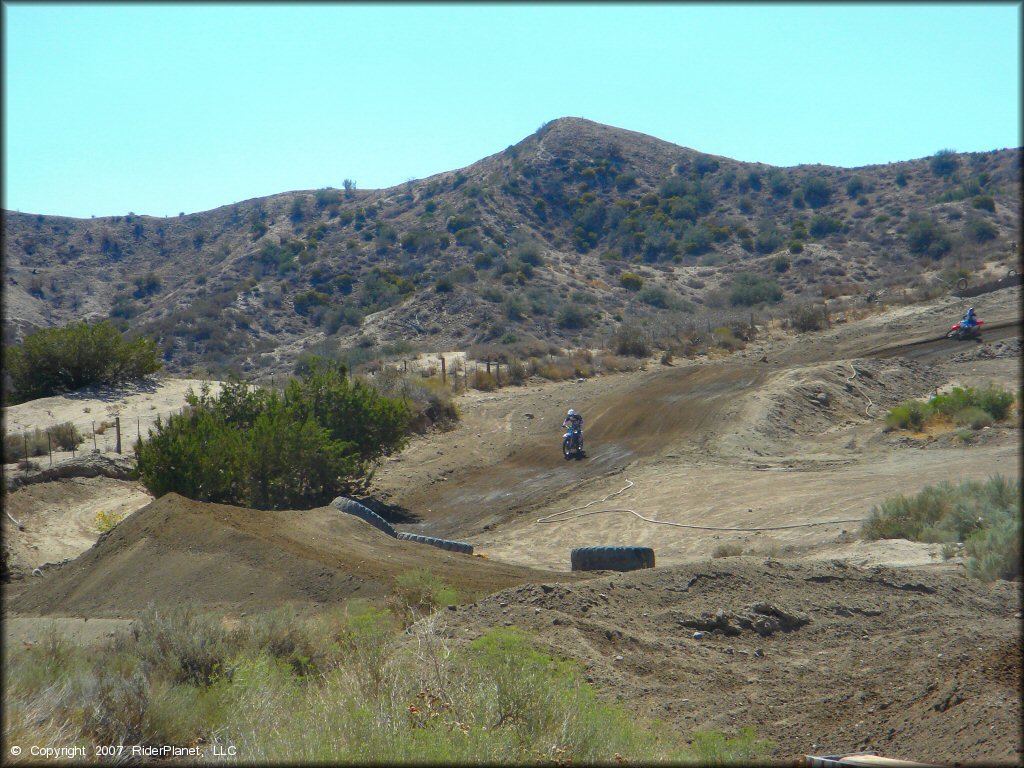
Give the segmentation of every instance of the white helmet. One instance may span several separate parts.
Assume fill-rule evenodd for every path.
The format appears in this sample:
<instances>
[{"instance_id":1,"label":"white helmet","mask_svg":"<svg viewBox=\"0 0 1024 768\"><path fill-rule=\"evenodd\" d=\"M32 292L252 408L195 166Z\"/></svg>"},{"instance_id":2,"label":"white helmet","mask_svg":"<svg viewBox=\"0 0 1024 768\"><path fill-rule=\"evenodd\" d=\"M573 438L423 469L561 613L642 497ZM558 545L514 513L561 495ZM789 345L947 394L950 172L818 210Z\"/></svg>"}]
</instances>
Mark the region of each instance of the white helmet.
<instances>
[{"instance_id":1,"label":"white helmet","mask_svg":"<svg viewBox=\"0 0 1024 768\"><path fill-rule=\"evenodd\" d=\"M572 417L576 415L576 413L574 409L569 409L567 415L568 417Z\"/></svg>"}]
</instances>

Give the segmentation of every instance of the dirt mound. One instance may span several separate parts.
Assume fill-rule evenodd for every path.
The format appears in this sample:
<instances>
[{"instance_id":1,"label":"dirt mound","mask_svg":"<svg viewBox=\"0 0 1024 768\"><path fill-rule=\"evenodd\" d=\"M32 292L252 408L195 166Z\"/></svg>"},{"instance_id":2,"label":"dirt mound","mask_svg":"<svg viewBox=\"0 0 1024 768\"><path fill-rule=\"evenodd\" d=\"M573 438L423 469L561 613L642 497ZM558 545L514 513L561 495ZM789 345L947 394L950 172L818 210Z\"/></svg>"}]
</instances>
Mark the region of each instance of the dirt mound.
<instances>
[{"instance_id":1,"label":"dirt mound","mask_svg":"<svg viewBox=\"0 0 1024 768\"><path fill-rule=\"evenodd\" d=\"M469 640L495 626L514 625L535 633L555 654L584 660L588 679L646 716L663 719L684 733L704 727L733 731L749 724L777 744L774 756L780 759L800 754L874 750L889 756L934 763L1020 761L1020 585L1003 582L988 587L954 574L921 569L859 568L840 562L796 563L745 557L599 577L585 582L527 584L491 595L477 603L446 612L449 636Z\"/></svg>"},{"instance_id":2,"label":"dirt mound","mask_svg":"<svg viewBox=\"0 0 1024 768\"><path fill-rule=\"evenodd\" d=\"M950 362L972 362L983 359L1020 358L1022 351L1021 339L1019 338L999 340L991 343L984 343L970 347L949 357Z\"/></svg>"},{"instance_id":3,"label":"dirt mound","mask_svg":"<svg viewBox=\"0 0 1024 768\"><path fill-rule=\"evenodd\" d=\"M877 418L903 400L927 393L937 379L936 371L930 366L900 358L887 360L859 359L790 368L775 375L759 390L745 394L726 415L732 418L733 428L715 442L715 451L735 457L745 455L760 458L783 455L789 457L805 452L826 458L837 446L851 428ZM816 438L813 444L806 441L811 437Z\"/></svg>"},{"instance_id":4,"label":"dirt mound","mask_svg":"<svg viewBox=\"0 0 1024 768\"><path fill-rule=\"evenodd\" d=\"M578 577L493 562L391 538L360 520L329 507L305 511L264 511L192 501L170 493L133 514L76 559L37 578L27 580L7 602L8 611L22 615L58 615L119 618L134 617L150 603L172 604L193 601L208 609L257 610L279 604L335 604L353 597L380 598L391 592L396 575L423 567L470 594L481 594L524 582L548 579L571 580Z\"/></svg>"},{"instance_id":5,"label":"dirt mound","mask_svg":"<svg viewBox=\"0 0 1024 768\"><path fill-rule=\"evenodd\" d=\"M6 480L8 490L14 490L29 485L76 477L90 478L95 477L104 477L122 480L128 480L133 477L136 463L134 457L119 455L107 455L90 453L63 462L55 466L15 475Z\"/></svg>"}]
</instances>

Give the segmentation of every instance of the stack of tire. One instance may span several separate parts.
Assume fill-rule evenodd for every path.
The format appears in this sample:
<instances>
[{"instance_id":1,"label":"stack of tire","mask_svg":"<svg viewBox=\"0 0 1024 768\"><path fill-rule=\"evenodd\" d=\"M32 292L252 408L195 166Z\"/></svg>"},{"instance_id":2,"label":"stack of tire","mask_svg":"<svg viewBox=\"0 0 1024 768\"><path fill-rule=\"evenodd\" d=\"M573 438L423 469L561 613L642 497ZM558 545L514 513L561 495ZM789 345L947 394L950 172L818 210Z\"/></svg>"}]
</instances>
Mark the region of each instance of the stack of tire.
<instances>
[{"instance_id":1,"label":"stack of tire","mask_svg":"<svg viewBox=\"0 0 1024 768\"><path fill-rule=\"evenodd\" d=\"M576 548L571 551L571 571L609 570L616 571L628 571L655 567L655 558L653 549L648 547L600 546L592 547Z\"/></svg>"},{"instance_id":2,"label":"stack of tire","mask_svg":"<svg viewBox=\"0 0 1024 768\"><path fill-rule=\"evenodd\" d=\"M416 534L401 532L396 535L401 540L411 541L425 544L449 551L472 555L473 553L473 545L463 542L438 538Z\"/></svg>"},{"instance_id":3,"label":"stack of tire","mask_svg":"<svg viewBox=\"0 0 1024 768\"><path fill-rule=\"evenodd\" d=\"M350 498L339 496L332 501L331 505L343 512L353 515L372 525L388 535L397 538L398 534L392 525L364 505Z\"/></svg>"}]
</instances>

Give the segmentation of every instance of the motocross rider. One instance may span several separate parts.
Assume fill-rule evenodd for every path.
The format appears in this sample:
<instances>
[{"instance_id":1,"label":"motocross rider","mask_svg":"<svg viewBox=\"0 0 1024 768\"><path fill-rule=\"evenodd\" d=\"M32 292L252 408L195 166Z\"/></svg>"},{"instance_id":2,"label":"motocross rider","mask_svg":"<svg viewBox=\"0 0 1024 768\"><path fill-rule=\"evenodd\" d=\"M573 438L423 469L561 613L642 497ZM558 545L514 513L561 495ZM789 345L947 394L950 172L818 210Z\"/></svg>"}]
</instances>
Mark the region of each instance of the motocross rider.
<instances>
[{"instance_id":1,"label":"motocross rider","mask_svg":"<svg viewBox=\"0 0 1024 768\"><path fill-rule=\"evenodd\" d=\"M563 428L570 428L578 432L579 438L579 446L581 451L583 446L583 434L582 429L583 419L582 415L578 414L574 409L570 408L567 413L562 425Z\"/></svg>"},{"instance_id":2,"label":"motocross rider","mask_svg":"<svg viewBox=\"0 0 1024 768\"><path fill-rule=\"evenodd\" d=\"M977 319L975 313L975 307L970 306L961 321L961 330L968 330L977 325Z\"/></svg>"}]
</instances>

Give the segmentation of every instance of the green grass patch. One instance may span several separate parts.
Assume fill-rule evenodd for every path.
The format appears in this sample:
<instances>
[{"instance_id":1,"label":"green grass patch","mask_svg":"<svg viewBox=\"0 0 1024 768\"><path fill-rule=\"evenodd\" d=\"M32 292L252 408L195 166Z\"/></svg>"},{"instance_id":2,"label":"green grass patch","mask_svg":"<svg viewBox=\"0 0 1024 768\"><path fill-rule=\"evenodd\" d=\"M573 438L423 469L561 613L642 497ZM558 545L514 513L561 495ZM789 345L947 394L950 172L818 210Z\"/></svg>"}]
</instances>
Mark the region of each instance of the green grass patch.
<instances>
[{"instance_id":1,"label":"green grass patch","mask_svg":"<svg viewBox=\"0 0 1024 768\"><path fill-rule=\"evenodd\" d=\"M219 615L204 615L186 607L163 611L152 609L113 642L98 648L76 648L51 631L36 646L10 648L3 670L6 739L12 743L85 746L108 744L236 746L235 760L248 763L481 763L746 762L765 759L771 746L746 728L733 738L719 733L695 733L693 748L661 723L644 721L585 682L581 663L550 656L531 636L512 628L493 629L470 643L452 637L434 612L407 626L388 612L360 602L314 615L302 615L283 609L251 617L231 629ZM424 571L399 579L400 588L441 604L446 587Z\"/></svg>"},{"instance_id":2,"label":"green grass patch","mask_svg":"<svg viewBox=\"0 0 1024 768\"><path fill-rule=\"evenodd\" d=\"M964 543L968 554L968 571L987 582L998 578L1015 579L1020 577L1021 559L1020 536L1021 532L1020 481L1012 482L997 475L986 481L967 481L956 484L947 481L926 487L915 496L900 495L887 499L879 506L872 507L869 517L863 525L862 534L870 540L899 538L932 543Z\"/></svg>"},{"instance_id":3,"label":"green grass patch","mask_svg":"<svg viewBox=\"0 0 1024 768\"><path fill-rule=\"evenodd\" d=\"M886 430L903 429L918 431L942 418L949 419L957 425L977 430L1007 418L1016 398L1012 393L990 385L980 389L955 387L951 392L933 397L926 402L918 400L907 400L890 410L885 419Z\"/></svg>"}]
</instances>

